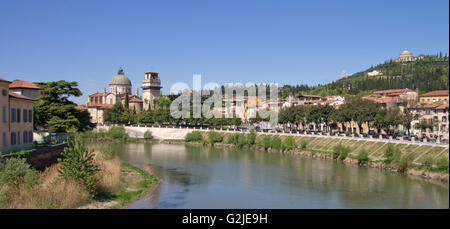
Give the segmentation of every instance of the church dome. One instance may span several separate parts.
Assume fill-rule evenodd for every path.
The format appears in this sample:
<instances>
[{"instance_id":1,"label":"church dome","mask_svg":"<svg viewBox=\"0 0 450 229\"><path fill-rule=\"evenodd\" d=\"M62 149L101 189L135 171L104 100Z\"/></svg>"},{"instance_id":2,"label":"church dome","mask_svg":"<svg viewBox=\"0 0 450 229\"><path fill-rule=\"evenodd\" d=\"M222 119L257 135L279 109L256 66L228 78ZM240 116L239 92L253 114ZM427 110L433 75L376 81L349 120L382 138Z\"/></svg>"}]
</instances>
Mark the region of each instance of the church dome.
<instances>
[{"instance_id":1,"label":"church dome","mask_svg":"<svg viewBox=\"0 0 450 229\"><path fill-rule=\"evenodd\" d=\"M110 85L130 85L131 87L131 82L129 78L125 75L123 69L121 68L119 68L117 75L115 75L112 79L111 78Z\"/></svg>"},{"instance_id":2,"label":"church dome","mask_svg":"<svg viewBox=\"0 0 450 229\"><path fill-rule=\"evenodd\" d=\"M403 52L400 54L405 55L410 55L411 54L406 47Z\"/></svg>"}]
</instances>

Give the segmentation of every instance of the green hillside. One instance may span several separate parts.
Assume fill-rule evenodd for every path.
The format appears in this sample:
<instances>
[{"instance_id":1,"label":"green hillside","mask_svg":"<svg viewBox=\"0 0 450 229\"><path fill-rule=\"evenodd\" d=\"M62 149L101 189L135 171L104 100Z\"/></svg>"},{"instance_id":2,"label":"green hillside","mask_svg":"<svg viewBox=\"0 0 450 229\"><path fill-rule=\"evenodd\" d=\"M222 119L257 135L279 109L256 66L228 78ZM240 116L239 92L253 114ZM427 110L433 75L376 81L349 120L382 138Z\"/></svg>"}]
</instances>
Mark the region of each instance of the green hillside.
<instances>
[{"instance_id":1,"label":"green hillside","mask_svg":"<svg viewBox=\"0 0 450 229\"><path fill-rule=\"evenodd\" d=\"M338 94L341 95L363 95L378 90L395 89L402 88L419 89L419 93L423 93L435 90L444 90L449 88L449 60L447 55L437 54L439 55L430 55L424 56L423 60L419 60L414 62L400 63L391 60L339 80L324 85L320 85L313 87L306 87L305 85L297 86L284 85L280 91L280 97L286 97L289 93L298 94L317 94L322 96ZM375 70L381 71L383 75L377 76L368 76L368 73Z\"/></svg>"}]
</instances>

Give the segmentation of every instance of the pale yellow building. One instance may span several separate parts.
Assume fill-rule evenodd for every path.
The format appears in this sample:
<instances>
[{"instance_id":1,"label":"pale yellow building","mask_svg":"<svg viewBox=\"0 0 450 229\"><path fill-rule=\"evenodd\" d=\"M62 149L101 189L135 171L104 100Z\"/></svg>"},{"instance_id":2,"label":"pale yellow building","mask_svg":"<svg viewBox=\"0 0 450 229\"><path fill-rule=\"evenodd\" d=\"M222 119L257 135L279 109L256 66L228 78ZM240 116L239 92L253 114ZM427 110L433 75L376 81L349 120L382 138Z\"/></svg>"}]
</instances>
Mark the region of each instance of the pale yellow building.
<instances>
[{"instance_id":1,"label":"pale yellow building","mask_svg":"<svg viewBox=\"0 0 450 229\"><path fill-rule=\"evenodd\" d=\"M0 110L0 153L6 153L14 151L19 151L23 149L27 149L32 147L33 139L33 106L34 100L26 96L10 91L9 85L10 86L11 82L0 78Z\"/></svg>"},{"instance_id":2,"label":"pale yellow building","mask_svg":"<svg viewBox=\"0 0 450 229\"><path fill-rule=\"evenodd\" d=\"M423 104L431 104L435 102L442 101L449 101L449 90L436 90L438 91L434 91L420 95L420 103Z\"/></svg>"}]
</instances>

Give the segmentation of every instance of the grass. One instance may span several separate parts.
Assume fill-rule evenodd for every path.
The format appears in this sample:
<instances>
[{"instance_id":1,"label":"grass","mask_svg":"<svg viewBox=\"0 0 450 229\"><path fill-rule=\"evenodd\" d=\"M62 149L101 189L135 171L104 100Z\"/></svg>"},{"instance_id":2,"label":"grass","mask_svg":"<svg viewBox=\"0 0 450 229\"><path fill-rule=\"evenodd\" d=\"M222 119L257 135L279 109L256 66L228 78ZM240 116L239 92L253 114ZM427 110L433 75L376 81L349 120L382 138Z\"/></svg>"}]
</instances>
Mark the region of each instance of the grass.
<instances>
[{"instance_id":1,"label":"grass","mask_svg":"<svg viewBox=\"0 0 450 229\"><path fill-rule=\"evenodd\" d=\"M413 159L417 158L417 157L431 148L431 146L423 145L425 146L421 146L416 150L409 154L409 155L413 155L411 156Z\"/></svg>"},{"instance_id":2,"label":"grass","mask_svg":"<svg viewBox=\"0 0 450 229\"><path fill-rule=\"evenodd\" d=\"M119 203L110 208L116 209L123 208L133 201L136 200L145 195L152 186L160 180L144 170L129 164L123 163L122 162L121 166L124 171L122 172L121 181L124 185L122 185L121 189L116 193L114 197L109 200L113 201L117 201ZM128 179L124 178L133 173L138 174L141 178L133 179Z\"/></svg>"},{"instance_id":3,"label":"grass","mask_svg":"<svg viewBox=\"0 0 450 229\"><path fill-rule=\"evenodd\" d=\"M439 153L443 150L445 149L442 147L433 147L427 154L423 156L417 161L415 162L421 163L428 157L433 157Z\"/></svg>"},{"instance_id":4,"label":"grass","mask_svg":"<svg viewBox=\"0 0 450 229\"><path fill-rule=\"evenodd\" d=\"M384 153L389 146L393 146L399 149L394 143L390 143L386 144L379 149L378 150L374 155L371 156L379 157L383 157ZM376 148L375 150L377 150Z\"/></svg>"}]
</instances>

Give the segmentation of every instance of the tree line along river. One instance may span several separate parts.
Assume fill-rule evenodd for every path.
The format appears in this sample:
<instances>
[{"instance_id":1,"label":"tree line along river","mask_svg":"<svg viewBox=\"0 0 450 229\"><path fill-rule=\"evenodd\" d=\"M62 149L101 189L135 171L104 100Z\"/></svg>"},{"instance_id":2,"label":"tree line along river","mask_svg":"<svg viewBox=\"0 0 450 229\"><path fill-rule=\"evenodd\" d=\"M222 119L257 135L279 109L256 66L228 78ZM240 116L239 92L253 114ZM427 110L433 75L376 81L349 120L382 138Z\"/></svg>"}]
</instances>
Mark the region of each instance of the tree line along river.
<instances>
[{"instance_id":1,"label":"tree line along river","mask_svg":"<svg viewBox=\"0 0 450 229\"><path fill-rule=\"evenodd\" d=\"M318 208L449 208L449 189L448 184L425 181L421 178L392 173L372 168L360 167L348 165L338 162L274 153L236 149L154 143L128 143L114 142L107 145L124 162L132 164L148 170L163 180L152 192L148 197L134 202L129 208ZM89 143L94 147L105 147L105 144Z\"/></svg>"}]
</instances>

